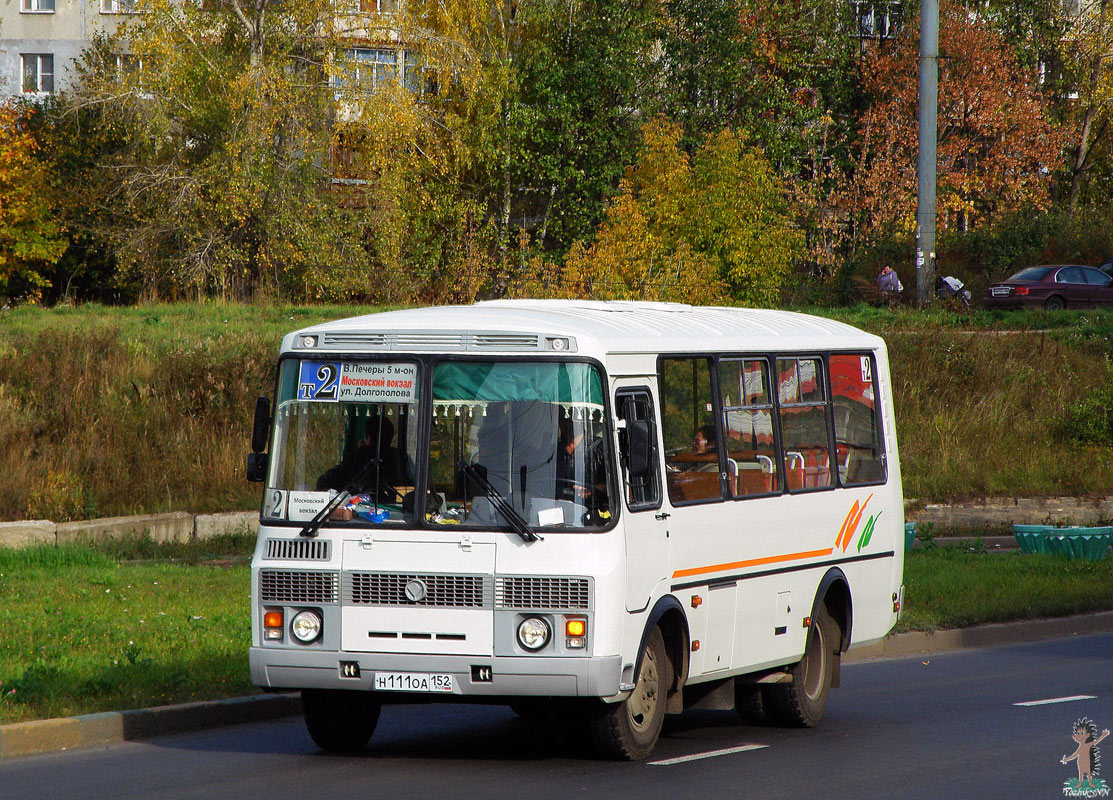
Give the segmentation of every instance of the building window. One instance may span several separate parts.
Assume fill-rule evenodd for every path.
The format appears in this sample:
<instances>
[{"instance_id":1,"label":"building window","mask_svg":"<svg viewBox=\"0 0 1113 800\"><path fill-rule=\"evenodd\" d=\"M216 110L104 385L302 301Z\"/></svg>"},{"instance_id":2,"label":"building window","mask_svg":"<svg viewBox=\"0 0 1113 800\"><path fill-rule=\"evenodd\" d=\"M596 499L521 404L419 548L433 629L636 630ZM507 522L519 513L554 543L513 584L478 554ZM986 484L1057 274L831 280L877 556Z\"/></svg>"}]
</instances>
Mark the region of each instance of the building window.
<instances>
[{"instance_id":1,"label":"building window","mask_svg":"<svg viewBox=\"0 0 1113 800\"><path fill-rule=\"evenodd\" d=\"M134 78L142 72L142 60L137 56L133 54L119 54L115 56L116 64L116 72L117 82L122 82L125 80Z\"/></svg>"},{"instance_id":2,"label":"building window","mask_svg":"<svg viewBox=\"0 0 1113 800\"><path fill-rule=\"evenodd\" d=\"M138 12L136 0L101 0L101 12L107 14L134 14Z\"/></svg>"},{"instance_id":3,"label":"building window","mask_svg":"<svg viewBox=\"0 0 1113 800\"><path fill-rule=\"evenodd\" d=\"M338 86L355 88L370 92L376 87L390 80L397 80L399 76L398 51L387 49L374 49L356 48L345 51L346 62L336 81Z\"/></svg>"},{"instance_id":4,"label":"building window","mask_svg":"<svg viewBox=\"0 0 1113 800\"><path fill-rule=\"evenodd\" d=\"M851 4L856 24L855 34L861 38L872 38L885 39L894 38L899 32L902 26L902 4L898 2L864 2L860 0L855 0Z\"/></svg>"},{"instance_id":5,"label":"building window","mask_svg":"<svg viewBox=\"0 0 1113 800\"><path fill-rule=\"evenodd\" d=\"M54 93L54 58L52 54L21 54L23 79L22 90L27 93Z\"/></svg>"},{"instance_id":6,"label":"building window","mask_svg":"<svg viewBox=\"0 0 1113 800\"><path fill-rule=\"evenodd\" d=\"M21 11L27 13L55 13L55 0L22 0L21 5Z\"/></svg>"},{"instance_id":7,"label":"building window","mask_svg":"<svg viewBox=\"0 0 1113 800\"><path fill-rule=\"evenodd\" d=\"M360 13L371 14L377 13L382 14L389 14L397 12L397 0L359 0Z\"/></svg>"}]
</instances>

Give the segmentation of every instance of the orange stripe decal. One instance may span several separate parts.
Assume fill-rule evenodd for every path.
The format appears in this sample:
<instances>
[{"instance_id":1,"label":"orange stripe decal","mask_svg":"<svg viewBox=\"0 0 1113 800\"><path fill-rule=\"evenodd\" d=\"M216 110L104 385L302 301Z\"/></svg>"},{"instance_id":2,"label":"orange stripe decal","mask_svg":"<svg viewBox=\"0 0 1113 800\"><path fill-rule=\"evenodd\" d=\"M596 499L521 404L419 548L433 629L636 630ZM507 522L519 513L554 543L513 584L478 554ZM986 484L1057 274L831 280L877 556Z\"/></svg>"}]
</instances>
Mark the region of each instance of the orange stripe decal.
<instances>
[{"instance_id":1,"label":"orange stripe decal","mask_svg":"<svg viewBox=\"0 0 1113 800\"><path fill-rule=\"evenodd\" d=\"M730 570L776 563L780 563L830 555L834 548L798 553L787 554L734 562L723 564L679 570L673 573L673 578L680 578L706 574L721 571Z\"/></svg>"},{"instance_id":2,"label":"orange stripe decal","mask_svg":"<svg viewBox=\"0 0 1113 800\"><path fill-rule=\"evenodd\" d=\"M845 534L845 540L841 542L840 546L844 552L847 550L862 518L866 506L872 498L872 493L858 510L855 516Z\"/></svg>"},{"instance_id":3,"label":"orange stripe decal","mask_svg":"<svg viewBox=\"0 0 1113 800\"><path fill-rule=\"evenodd\" d=\"M858 501L855 500L842 525L836 539L836 547L842 547L842 541L852 519L858 510L859 506Z\"/></svg>"}]
</instances>

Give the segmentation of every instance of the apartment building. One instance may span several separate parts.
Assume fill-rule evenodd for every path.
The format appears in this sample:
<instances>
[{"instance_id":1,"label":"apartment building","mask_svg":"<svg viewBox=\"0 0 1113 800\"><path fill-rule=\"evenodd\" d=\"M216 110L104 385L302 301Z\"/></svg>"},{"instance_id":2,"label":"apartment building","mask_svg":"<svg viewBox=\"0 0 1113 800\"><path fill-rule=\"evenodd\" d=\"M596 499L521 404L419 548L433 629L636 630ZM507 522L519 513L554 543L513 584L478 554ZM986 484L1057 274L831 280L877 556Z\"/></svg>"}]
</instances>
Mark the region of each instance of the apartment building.
<instances>
[{"instance_id":1,"label":"apartment building","mask_svg":"<svg viewBox=\"0 0 1113 800\"><path fill-rule=\"evenodd\" d=\"M91 42L97 32L111 33L125 16L134 11L134 0L0 0L0 98L22 93L49 94L65 89L74 76L74 62Z\"/></svg>"}]
</instances>

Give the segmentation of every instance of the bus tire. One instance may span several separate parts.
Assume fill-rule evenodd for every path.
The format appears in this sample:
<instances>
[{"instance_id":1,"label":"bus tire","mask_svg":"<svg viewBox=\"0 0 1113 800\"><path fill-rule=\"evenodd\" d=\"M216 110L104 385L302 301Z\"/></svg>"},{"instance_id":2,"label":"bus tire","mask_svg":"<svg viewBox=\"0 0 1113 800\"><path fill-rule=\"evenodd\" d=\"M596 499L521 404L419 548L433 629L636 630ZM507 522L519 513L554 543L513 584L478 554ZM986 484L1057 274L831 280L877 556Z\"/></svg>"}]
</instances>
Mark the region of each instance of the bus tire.
<instances>
[{"instance_id":1,"label":"bus tire","mask_svg":"<svg viewBox=\"0 0 1113 800\"><path fill-rule=\"evenodd\" d=\"M374 732L380 715L381 703L368 691L307 689L302 691L303 715L308 732L316 745L324 751L354 752L363 748Z\"/></svg>"},{"instance_id":2,"label":"bus tire","mask_svg":"<svg viewBox=\"0 0 1113 800\"><path fill-rule=\"evenodd\" d=\"M660 629L655 626L644 644L634 690L623 702L605 705L590 718L590 732L596 753L601 757L616 760L640 760L649 756L656 744L663 724L670 673L669 661Z\"/></svg>"},{"instance_id":3,"label":"bus tire","mask_svg":"<svg viewBox=\"0 0 1113 800\"><path fill-rule=\"evenodd\" d=\"M821 604L809 629L803 658L788 670L793 679L791 683L775 684L763 688L763 698L766 712L776 724L791 727L813 727L819 723L825 711L834 673L834 663L839 646L839 627L830 616L825 606Z\"/></svg>"}]
</instances>

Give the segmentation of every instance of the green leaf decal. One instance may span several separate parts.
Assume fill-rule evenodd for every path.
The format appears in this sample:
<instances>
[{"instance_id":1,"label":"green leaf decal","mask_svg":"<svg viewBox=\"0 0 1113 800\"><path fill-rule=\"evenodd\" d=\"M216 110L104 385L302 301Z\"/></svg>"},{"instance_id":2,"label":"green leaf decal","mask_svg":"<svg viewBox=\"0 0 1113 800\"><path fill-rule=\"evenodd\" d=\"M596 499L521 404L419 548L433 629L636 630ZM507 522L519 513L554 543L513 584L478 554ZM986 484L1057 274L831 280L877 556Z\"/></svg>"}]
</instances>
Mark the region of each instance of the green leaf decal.
<instances>
[{"instance_id":1,"label":"green leaf decal","mask_svg":"<svg viewBox=\"0 0 1113 800\"><path fill-rule=\"evenodd\" d=\"M877 515L872 515L867 522L862 534L857 545L857 551L859 552L869 544L875 525L876 519L880 517L881 513L880 511Z\"/></svg>"}]
</instances>

